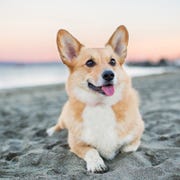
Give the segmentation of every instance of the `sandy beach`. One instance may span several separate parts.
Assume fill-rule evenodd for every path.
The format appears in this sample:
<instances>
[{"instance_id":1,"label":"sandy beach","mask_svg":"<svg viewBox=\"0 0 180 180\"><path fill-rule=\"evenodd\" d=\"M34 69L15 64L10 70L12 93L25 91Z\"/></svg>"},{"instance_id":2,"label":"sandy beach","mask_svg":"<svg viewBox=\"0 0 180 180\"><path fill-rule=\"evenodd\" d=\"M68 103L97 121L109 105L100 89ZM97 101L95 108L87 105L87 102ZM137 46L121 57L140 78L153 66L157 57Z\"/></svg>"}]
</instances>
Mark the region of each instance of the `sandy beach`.
<instances>
[{"instance_id":1,"label":"sandy beach","mask_svg":"<svg viewBox=\"0 0 180 180\"><path fill-rule=\"evenodd\" d=\"M63 85L56 85L17 89L5 90L0 90L0 179L76 179L80 179L84 180L88 179L125 180L176 180L180 179L180 72L170 73L160 75L155 75L144 77L133 78L134 87L138 90L141 98L141 104L140 108L145 124L145 131L142 138L142 143L137 152L126 154L119 154L114 160L105 162L110 168L107 173L101 174L93 174L86 171L85 162L69 151L67 140L67 131L64 130L51 137L46 136L46 128L50 127L56 123L62 107L67 98Z\"/></svg>"}]
</instances>

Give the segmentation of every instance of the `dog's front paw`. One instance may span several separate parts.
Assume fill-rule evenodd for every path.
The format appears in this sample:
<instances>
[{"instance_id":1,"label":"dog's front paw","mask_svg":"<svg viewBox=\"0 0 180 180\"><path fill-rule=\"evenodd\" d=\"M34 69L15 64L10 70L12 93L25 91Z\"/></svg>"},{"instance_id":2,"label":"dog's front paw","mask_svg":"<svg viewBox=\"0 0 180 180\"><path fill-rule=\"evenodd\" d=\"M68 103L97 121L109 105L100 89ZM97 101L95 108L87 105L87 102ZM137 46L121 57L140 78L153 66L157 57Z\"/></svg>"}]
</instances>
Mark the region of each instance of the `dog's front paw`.
<instances>
[{"instance_id":1,"label":"dog's front paw","mask_svg":"<svg viewBox=\"0 0 180 180\"><path fill-rule=\"evenodd\" d=\"M87 169L89 172L96 173L103 173L108 171L108 168L103 161L104 160L100 161L92 161L87 163Z\"/></svg>"},{"instance_id":2,"label":"dog's front paw","mask_svg":"<svg viewBox=\"0 0 180 180\"><path fill-rule=\"evenodd\" d=\"M105 164L103 160L100 156L98 152L96 151L98 150L92 149L90 150L86 153L85 158L84 158L87 164L87 169L89 172L96 173L103 173L108 171L108 167Z\"/></svg>"}]
</instances>

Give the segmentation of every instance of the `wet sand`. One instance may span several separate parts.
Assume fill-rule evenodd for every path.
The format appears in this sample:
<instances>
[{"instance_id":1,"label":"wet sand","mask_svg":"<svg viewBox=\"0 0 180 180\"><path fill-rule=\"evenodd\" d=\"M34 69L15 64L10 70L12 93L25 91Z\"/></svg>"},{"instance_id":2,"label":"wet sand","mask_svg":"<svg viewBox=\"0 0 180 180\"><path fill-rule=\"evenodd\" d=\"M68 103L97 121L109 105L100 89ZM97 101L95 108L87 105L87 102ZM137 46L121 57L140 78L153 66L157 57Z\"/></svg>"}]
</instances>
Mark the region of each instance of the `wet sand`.
<instances>
[{"instance_id":1,"label":"wet sand","mask_svg":"<svg viewBox=\"0 0 180 180\"><path fill-rule=\"evenodd\" d=\"M55 124L63 105L67 98L63 85L56 85L26 88L0 91L0 179L84 179L101 179L114 180L118 179L129 180L151 179L158 180L180 179L180 72L167 74L147 76L133 79L134 86L138 91L141 97L141 104L140 108L145 124L146 128L142 138L142 143L137 152L126 154L119 154L114 160L106 162L110 169L107 173L101 174L93 174L86 171L85 162L69 151L67 140L67 131L64 130L51 137L47 137L45 130Z\"/></svg>"}]
</instances>

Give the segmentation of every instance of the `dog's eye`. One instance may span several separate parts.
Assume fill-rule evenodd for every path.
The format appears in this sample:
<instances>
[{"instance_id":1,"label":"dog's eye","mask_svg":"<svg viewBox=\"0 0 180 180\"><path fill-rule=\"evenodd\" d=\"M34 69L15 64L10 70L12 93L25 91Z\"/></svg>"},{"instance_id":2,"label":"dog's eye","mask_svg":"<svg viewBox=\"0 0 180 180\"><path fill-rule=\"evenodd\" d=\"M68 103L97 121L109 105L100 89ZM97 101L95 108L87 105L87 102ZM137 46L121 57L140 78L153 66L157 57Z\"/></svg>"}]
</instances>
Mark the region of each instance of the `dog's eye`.
<instances>
[{"instance_id":1,"label":"dog's eye","mask_svg":"<svg viewBox=\"0 0 180 180\"><path fill-rule=\"evenodd\" d=\"M112 58L109 63L111 66L115 66L116 64L116 60Z\"/></svg>"},{"instance_id":2,"label":"dog's eye","mask_svg":"<svg viewBox=\"0 0 180 180\"><path fill-rule=\"evenodd\" d=\"M97 64L91 59L86 62L86 66L91 67L95 66Z\"/></svg>"}]
</instances>

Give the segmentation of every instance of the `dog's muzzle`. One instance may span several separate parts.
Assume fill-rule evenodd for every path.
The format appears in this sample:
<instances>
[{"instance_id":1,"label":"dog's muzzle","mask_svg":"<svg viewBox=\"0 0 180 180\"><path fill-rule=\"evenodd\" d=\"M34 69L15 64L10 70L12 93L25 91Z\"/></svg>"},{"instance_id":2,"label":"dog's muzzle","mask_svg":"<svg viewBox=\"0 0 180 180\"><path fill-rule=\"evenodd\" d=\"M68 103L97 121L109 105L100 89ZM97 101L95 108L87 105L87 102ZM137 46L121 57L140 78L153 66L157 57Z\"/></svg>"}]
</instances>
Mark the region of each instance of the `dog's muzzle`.
<instances>
[{"instance_id":1,"label":"dog's muzzle","mask_svg":"<svg viewBox=\"0 0 180 180\"><path fill-rule=\"evenodd\" d=\"M105 70L102 74L103 85L101 86L96 86L88 81L88 87L92 90L101 94L108 96L112 96L114 93L114 82L113 82L115 75L111 70Z\"/></svg>"},{"instance_id":2,"label":"dog's muzzle","mask_svg":"<svg viewBox=\"0 0 180 180\"><path fill-rule=\"evenodd\" d=\"M100 86L96 86L89 82L88 83L88 87L92 90L101 94L108 96L112 96L114 93L114 85L112 84L108 84Z\"/></svg>"}]
</instances>

